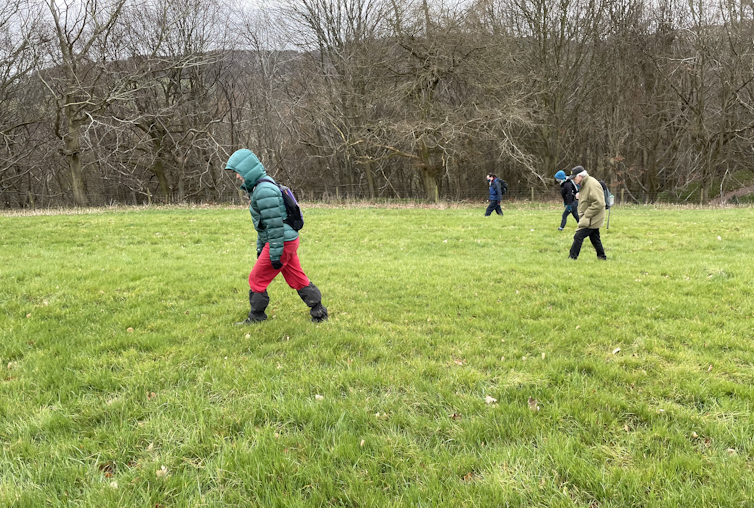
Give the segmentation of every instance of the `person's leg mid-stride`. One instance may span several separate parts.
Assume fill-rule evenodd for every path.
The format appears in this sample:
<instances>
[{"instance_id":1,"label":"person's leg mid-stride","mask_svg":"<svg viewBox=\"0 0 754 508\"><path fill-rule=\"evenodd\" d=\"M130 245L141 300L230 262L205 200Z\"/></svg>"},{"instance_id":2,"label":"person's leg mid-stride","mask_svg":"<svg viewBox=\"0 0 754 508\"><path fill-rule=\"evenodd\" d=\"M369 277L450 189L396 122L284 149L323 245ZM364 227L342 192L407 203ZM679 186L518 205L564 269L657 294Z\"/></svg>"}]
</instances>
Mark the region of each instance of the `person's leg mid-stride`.
<instances>
[{"instance_id":1,"label":"person's leg mid-stride","mask_svg":"<svg viewBox=\"0 0 754 508\"><path fill-rule=\"evenodd\" d=\"M321 304L321 293L317 287L311 283L301 267L297 252L299 245L299 238L292 241L284 242L284 248L280 260L281 268L273 268L269 253L269 243L265 245L249 276L251 310L249 314L249 322L266 320L267 316L264 311L269 303L269 299L266 289L275 277L281 273L289 286L297 291L304 302L310 309L310 314L313 322L320 322L327 319L327 309Z\"/></svg>"}]
</instances>

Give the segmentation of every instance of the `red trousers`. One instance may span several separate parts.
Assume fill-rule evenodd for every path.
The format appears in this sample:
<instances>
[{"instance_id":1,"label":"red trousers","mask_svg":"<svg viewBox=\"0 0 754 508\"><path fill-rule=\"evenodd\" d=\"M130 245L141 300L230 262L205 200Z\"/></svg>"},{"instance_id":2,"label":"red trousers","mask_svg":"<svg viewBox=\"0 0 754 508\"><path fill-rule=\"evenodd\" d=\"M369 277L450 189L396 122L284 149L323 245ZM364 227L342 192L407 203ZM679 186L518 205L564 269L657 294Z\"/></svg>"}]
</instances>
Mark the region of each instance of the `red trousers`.
<instances>
[{"instance_id":1,"label":"red trousers","mask_svg":"<svg viewBox=\"0 0 754 508\"><path fill-rule=\"evenodd\" d=\"M296 290L302 289L310 284L310 280L303 271L301 267L297 252L299 245L299 238L289 242L284 242L284 249L280 261L282 264L282 268L276 270L272 266L269 254L269 243L266 243L249 276L249 284L252 291L258 293L264 292L277 274L282 272L287 284L292 288Z\"/></svg>"}]
</instances>

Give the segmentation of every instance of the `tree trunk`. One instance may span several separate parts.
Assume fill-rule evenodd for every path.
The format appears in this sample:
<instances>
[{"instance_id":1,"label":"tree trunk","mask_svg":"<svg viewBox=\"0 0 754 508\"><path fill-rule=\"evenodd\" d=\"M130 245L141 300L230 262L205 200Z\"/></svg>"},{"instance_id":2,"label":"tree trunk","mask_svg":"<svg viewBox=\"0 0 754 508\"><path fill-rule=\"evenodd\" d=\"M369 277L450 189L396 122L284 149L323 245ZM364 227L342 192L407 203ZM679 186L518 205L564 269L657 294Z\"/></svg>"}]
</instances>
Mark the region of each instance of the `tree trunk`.
<instances>
[{"instance_id":1,"label":"tree trunk","mask_svg":"<svg viewBox=\"0 0 754 508\"><path fill-rule=\"evenodd\" d=\"M69 168L72 188L75 206L84 207L88 206L88 202L86 194L83 172L80 155L80 125L74 117L74 110L70 107L66 107L66 113L68 124L68 131L64 138L65 146L65 156ZM66 101L73 101L73 98L67 96Z\"/></svg>"},{"instance_id":2,"label":"tree trunk","mask_svg":"<svg viewBox=\"0 0 754 508\"><path fill-rule=\"evenodd\" d=\"M701 191L701 197L700 195L701 204L706 205L709 201L709 193L711 185L712 175L712 159L708 151L707 151L704 162L702 174Z\"/></svg>"},{"instance_id":3,"label":"tree trunk","mask_svg":"<svg viewBox=\"0 0 754 508\"><path fill-rule=\"evenodd\" d=\"M425 141L421 139L418 146L418 154L421 161L420 170L421 168L422 179L426 200L430 202L439 202L439 195L437 177L438 172L433 160L431 149L426 145Z\"/></svg>"},{"instance_id":4,"label":"tree trunk","mask_svg":"<svg viewBox=\"0 0 754 508\"><path fill-rule=\"evenodd\" d=\"M439 199L439 194L437 181L434 174L433 168L428 168L424 167L426 168L422 168L422 172L424 188L427 201L438 203Z\"/></svg>"},{"instance_id":5,"label":"tree trunk","mask_svg":"<svg viewBox=\"0 0 754 508\"><path fill-rule=\"evenodd\" d=\"M160 187L165 203L170 203L170 199L171 191L169 183L165 174L164 167L164 163L161 158L157 158L151 168L150 167L151 172L157 176Z\"/></svg>"},{"instance_id":6,"label":"tree trunk","mask_svg":"<svg viewBox=\"0 0 754 508\"><path fill-rule=\"evenodd\" d=\"M364 165L364 167L366 174L367 180L370 199L374 200L376 195L375 192L375 188L374 177L372 173L372 165L371 161L367 161Z\"/></svg>"}]
</instances>

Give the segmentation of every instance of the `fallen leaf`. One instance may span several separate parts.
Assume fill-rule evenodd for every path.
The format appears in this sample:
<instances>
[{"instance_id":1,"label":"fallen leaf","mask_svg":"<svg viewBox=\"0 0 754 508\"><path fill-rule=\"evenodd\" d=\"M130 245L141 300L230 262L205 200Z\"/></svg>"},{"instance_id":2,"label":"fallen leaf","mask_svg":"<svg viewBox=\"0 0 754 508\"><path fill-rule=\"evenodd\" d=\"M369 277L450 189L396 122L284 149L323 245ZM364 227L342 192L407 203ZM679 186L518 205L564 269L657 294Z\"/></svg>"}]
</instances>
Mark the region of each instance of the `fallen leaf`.
<instances>
[{"instance_id":1,"label":"fallen leaf","mask_svg":"<svg viewBox=\"0 0 754 508\"><path fill-rule=\"evenodd\" d=\"M245 338L249 339L247 338L250 338L250 334L247 334L246 333Z\"/></svg>"},{"instance_id":2,"label":"fallen leaf","mask_svg":"<svg viewBox=\"0 0 754 508\"><path fill-rule=\"evenodd\" d=\"M98 468L104 473L105 478L111 478L116 470L117 465L113 462L106 462L98 464Z\"/></svg>"},{"instance_id":3,"label":"fallen leaf","mask_svg":"<svg viewBox=\"0 0 754 508\"><path fill-rule=\"evenodd\" d=\"M454 362L456 365L463 366L465 364L465 360L454 360Z\"/></svg>"},{"instance_id":4,"label":"fallen leaf","mask_svg":"<svg viewBox=\"0 0 754 508\"><path fill-rule=\"evenodd\" d=\"M692 437L692 438L696 439L698 438L698 434L694 431L694 433L693 431L691 435Z\"/></svg>"},{"instance_id":5,"label":"fallen leaf","mask_svg":"<svg viewBox=\"0 0 754 508\"><path fill-rule=\"evenodd\" d=\"M131 327L128 327L126 331L129 333L131 333L135 330Z\"/></svg>"},{"instance_id":6,"label":"fallen leaf","mask_svg":"<svg viewBox=\"0 0 754 508\"><path fill-rule=\"evenodd\" d=\"M488 395L487 395L485 399L485 402L488 404L492 404L497 402L497 399L494 398Z\"/></svg>"},{"instance_id":7,"label":"fallen leaf","mask_svg":"<svg viewBox=\"0 0 754 508\"><path fill-rule=\"evenodd\" d=\"M470 481L474 479L474 472L472 471L463 476L463 480L466 481Z\"/></svg>"},{"instance_id":8,"label":"fallen leaf","mask_svg":"<svg viewBox=\"0 0 754 508\"><path fill-rule=\"evenodd\" d=\"M625 426L624 424L624 429L626 432L630 432L630 430L627 424Z\"/></svg>"},{"instance_id":9,"label":"fallen leaf","mask_svg":"<svg viewBox=\"0 0 754 508\"><path fill-rule=\"evenodd\" d=\"M713 367L712 363L711 365L710 363L708 370L708 372L712 371Z\"/></svg>"},{"instance_id":10,"label":"fallen leaf","mask_svg":"<svg viewBox=\"0 0 754 508\"><path fill-rule=\"evenodd\" d=\"M154 392L148 392L147 396L148 400L151 400L156 397L156 393Z\"/></svg>"},{"instance_id":11,"label":"fallen leaf","mask_svg":"<svg viewBox=\"0 0 754 508\"><path fill-rule=\"evenodd\" d=\"M544 361L546 355L544 354L546 353L542 353L541 356Z\"/></svg>"},{"instance_id":12,"label":"fallen leaf","mask_svg":"<svg viewBox=\"0 0 754 508\"><path fill-rule=\"evenodd\" d=\"M317 394L315 396L316 401L317 400L324 400L324 396Z\"/></svg>"},{"instance_id":13,"label":"fallen leaf","mask_svg":"<svg viewBox=\"0 0 754 508\"><path fill-rule=\"evenodd\" d=\"M151 441L147 448L147 450L148 452L152 452L154 449L154 443L152 442Z\"/></svg>"},{"instance_id":14,"label":"fallen leaf","mask_svg":"<svg viewBox=\"0 0 754 508\"><path fill-rule=\"evenodd\" d=\"M621 352L621 348L617 347L619 348L615 348L612 352L613 355L615 355Z\"/></svg>"},{"instance_id":15,"label":"fallen leaf","mask_svg":"<svg viewBox=\"0 0 754 508\"><path fill-rule=\"evenodd\" d=\"M530 410L534 412L538 411L540 409L538 405L538 401L530 396L528 399L528 405Z\"/></svg>"},{"instance_id":16,"label":"fallen leaf","mask_svg":"<svg viewBox=\"0 0 754 508\"><path fill-rule=\"evenodd\" d=\"M30 313L25 316L28 318L30 318L32 314Z\"/></svg>"},{"instance_id":17,"label":"fallen leaf","mask_svg":"<svg viewBox=\"0 0 754 508\"><path fill-rule=\"evenodd\" d=\"M156 473L157 477L162 478L163 478L167 477L168 473L168 468L167 470L166 466L162 465L161 468L156 471Z\"/></svg>"},{"instance_id":18,"label":"fallen leaf","mask_svg":"<svg viewBox=\"0 0 754 508\"><path fill-rule=\"evenodd\" d=\"M114 481L110 483L110 487L114 489L116 489L118 488L118 484L117 481Z\"/></svg>"},{"instance_id":19,"label":"fallen leaf","mask_svg":"<svg viewBox=\"0 0 754 508\"><path fill-rule=\"evenodd\" d=\"M737 452L736 450L732 448L728 448L727 451L729 455L733 455L737 454Z\"/></svg>"},{"instance_id":20,"label":"fallen leaf","mask_svg":"<svg viewBox=\"0 0 754 508\"><path fill-rule=\"evenodd\" d=\"M363 447L365 443L365 440L362 439L360 443L360 447Z\"/></svg>"},{"instance_id":21,"label":"fallen leaf","mask_svg":"<svg viewBox=\"0 0 754 508\"><path fill-rule=\"evenodd\" d=\"M454 413L450 415L449 415L451 419L456 420L463 418L461 413Z\"/></svg>"},{"instance_id":22,"label":"fallen leaf","mask_svg":"<svg viewBox=\"0 0 754 508\"><path fill-rule=\"evenodd\" d=\"M580 325L577 325L575 329L580 329Z\"/></svg>"}]
</instances>

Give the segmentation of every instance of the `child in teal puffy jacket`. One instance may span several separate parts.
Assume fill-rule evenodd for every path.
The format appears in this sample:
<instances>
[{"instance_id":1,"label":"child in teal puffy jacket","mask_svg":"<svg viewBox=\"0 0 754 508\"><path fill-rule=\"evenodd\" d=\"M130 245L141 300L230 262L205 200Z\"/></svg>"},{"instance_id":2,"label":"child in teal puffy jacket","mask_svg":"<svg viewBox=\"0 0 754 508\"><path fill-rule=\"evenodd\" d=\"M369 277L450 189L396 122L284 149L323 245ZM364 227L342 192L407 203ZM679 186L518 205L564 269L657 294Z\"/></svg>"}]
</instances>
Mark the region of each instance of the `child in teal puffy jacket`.
<instances>
[{"instance_id":1,"label":"child in teal puffy jacket","mask_svg":"<svg viewBox=\"0 0 754 508\"><path fill-rule=\"evenodd\" d=\"M289 286L297 291L300 297L310 309L310 314L313 322L325 321L328 317L327 309L321 304L321 292L308 278L302 269L297 253L299 242L299 233L285 222L287 215L281 191L271 178L267 175L264 167L254 153L246 149L235 151L227 162L226 169L236 171L238 180L242 182L241 189L249 192L250 202L250 211L257 234L257 259L249 276L249 299L251 309L247 319L239 324L249 324L266 320L267 316L265 310L269 303L267 288L277 274L282 273Z\"/></svg>"}]
</instances>

